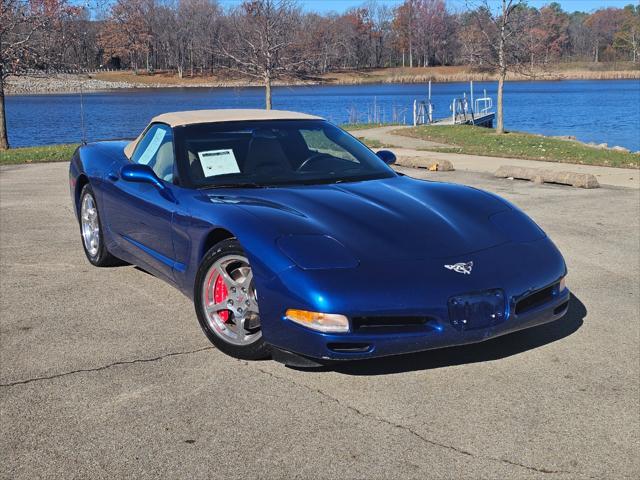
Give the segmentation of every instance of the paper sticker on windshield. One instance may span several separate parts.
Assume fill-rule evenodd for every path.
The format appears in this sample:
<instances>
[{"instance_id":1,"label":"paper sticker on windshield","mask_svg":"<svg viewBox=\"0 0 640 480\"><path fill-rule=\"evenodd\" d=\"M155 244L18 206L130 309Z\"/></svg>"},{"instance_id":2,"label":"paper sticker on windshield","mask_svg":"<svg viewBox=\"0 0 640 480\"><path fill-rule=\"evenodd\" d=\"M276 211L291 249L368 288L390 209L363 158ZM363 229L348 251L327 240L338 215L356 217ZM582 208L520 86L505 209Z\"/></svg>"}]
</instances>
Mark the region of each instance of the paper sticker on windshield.
<instances>
[{"instance_id":1,"label":"paper sticker on windshield","mask_svg":"<svg viewBox=\"0 0 640 480\"><path fill-rule=\"evenodd\" d=\"M155 134L143 153L138 159L138 163L143 164L147 164L151 161L161 145L166 133L165 129L159 128L155 132Z\"/></svg>"},{"instance_id":2,"label":"paper sticker on windshield","mask_svg":"<svg viewBox=\"0 0 640 480\"><path fill-rule=\"evenodd\" d=\"M203 172L205 177L209 177L240 172L233 150L229 149L223 150L215 150L199 152L198 153Z\"/></svg>"}]
</instances>

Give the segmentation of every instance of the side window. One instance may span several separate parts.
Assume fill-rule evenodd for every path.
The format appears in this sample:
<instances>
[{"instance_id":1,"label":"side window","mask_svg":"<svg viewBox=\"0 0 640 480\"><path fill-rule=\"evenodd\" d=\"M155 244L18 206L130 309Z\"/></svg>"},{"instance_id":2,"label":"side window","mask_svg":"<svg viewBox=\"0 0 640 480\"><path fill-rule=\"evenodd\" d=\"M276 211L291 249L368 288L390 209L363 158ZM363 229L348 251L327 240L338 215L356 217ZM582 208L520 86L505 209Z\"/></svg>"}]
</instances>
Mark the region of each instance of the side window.
<instances>
[{"instance_id":1,"label":"side window","mask_svg":"<svg viewBox=\"0 0 640 480\"><path fill-rule=\"evenodd\" d=\"M169 126L161 124L157 124L150 127L137 146L132 156L132 161L137 163L149 165L158 177L168 182L173 181L175 159L174 155L172 130Z\"/></svg>"}]
</instances>

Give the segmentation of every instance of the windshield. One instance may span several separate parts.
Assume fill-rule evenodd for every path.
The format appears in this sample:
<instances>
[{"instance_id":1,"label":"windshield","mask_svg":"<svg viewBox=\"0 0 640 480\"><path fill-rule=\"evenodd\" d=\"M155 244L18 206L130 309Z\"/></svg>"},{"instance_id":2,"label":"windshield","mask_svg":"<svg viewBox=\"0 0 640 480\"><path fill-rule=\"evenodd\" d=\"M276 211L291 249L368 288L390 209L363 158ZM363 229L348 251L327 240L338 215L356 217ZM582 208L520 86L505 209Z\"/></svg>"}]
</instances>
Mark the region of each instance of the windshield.
<instances>
[{"instance_id":1,"label":"windshield","mask_svg":"<svg viewBox=\"0 0 640 480\"><path fill-rule=\"evenodd\" d=\"M396 174L367 147L342 130L327 122L320 120L275 120L271 121L246 121L190 125L176 129L176 152L190 183L199 188L230 186L268 186L272 185L334 183L392 177Z\"/></svg>"}]
</instances>

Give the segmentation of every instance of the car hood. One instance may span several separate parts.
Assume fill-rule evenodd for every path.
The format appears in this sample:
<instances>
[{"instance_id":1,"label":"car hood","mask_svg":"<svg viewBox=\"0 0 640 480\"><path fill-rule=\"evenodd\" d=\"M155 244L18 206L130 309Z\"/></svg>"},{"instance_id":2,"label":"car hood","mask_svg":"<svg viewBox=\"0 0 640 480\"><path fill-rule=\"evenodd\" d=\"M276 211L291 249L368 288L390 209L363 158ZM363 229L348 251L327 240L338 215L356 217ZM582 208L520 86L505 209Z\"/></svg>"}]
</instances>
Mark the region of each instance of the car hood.
<instances>
[{"instance_id":1,"label":"car hood","mask_svg":"<svg viewBox=\"0 0 640 480\"><path fill-rule=\"evenodd\" d=\"M506 202L492 195L473 188L452 184L416 180L408 177L395 177L387 179L336 184L237 190L223 194L211 192L208 196L210 201L237 205L259 219L261 224L276 232L276 236L323 235L332 237L343 245L361 261L379 260L447 258L489 248L510 240L488 219L492 214L512 209Z\"/></svg>"}]
</instances>

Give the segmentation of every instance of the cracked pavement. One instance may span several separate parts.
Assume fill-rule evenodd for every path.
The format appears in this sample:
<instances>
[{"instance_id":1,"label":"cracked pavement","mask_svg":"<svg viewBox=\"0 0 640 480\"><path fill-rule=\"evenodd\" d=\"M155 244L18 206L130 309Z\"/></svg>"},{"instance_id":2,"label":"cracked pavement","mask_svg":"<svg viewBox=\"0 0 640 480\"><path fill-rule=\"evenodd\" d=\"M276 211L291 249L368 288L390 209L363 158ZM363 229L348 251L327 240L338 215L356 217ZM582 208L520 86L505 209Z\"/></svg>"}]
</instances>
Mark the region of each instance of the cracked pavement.
<instances>
[{"instance_id":1,"label":"cracked pavement","mask_svg":"<svg viewBox=\"0 0 640 480\"><path fill-rule=\"evenodd\" d=\"M274 362L246 362L229 358L212 347L201 333L190 301L165 283L131 266L97 270L84 259L68 193L67 163L2 167L0 174L0 478L462 478L636 478L640 473L638 451L640 436L640 284L640 191L620 188L585 190L496 179L479 173L401 170L415 176L469 184L498 193L526 210L551 236L566 256L570 274L567 281L574 294L568 316L558 322L475 345L309 371L291 369Z\"/></svg>"}]
</instances>

